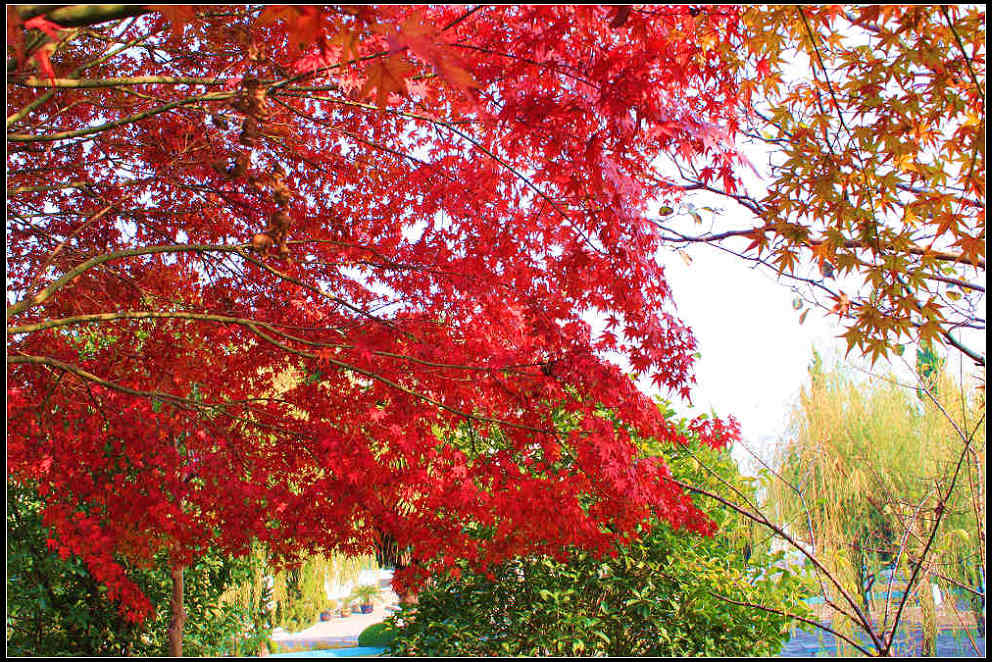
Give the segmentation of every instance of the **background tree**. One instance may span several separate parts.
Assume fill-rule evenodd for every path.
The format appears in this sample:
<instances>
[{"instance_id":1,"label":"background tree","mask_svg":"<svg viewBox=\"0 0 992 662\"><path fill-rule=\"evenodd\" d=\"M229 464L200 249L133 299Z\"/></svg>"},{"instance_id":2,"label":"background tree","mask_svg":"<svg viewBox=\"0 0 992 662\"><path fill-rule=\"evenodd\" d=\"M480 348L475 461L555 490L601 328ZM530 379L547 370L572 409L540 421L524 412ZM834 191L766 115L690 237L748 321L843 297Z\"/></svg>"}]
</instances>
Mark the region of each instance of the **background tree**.
<instances>
[{"instance_id":1,"label":"background tree","mask_svg":"<svg viewBox=\"0 0 992 662\"><path fill-rule=\"evenodd\" d=\"M950 608L956 612L956 594L983 599L985 544L985 442L984 399L972 388L952 381L945 370L935 376L925 388L943 393L948 411L940 411L941 402L918 398L914 388L889 377L878 379L861 378L838 367L828 371L816 360L794 411L792 429L795 436L781 451L779 479L769 482L768 502L780 521L792 522L791 528L852 594L862 595L865 610L874 612L881 629L898 620L904 592L918 601L931 656L937 627L931 585L938 586ZM970 433L971 443L963 448L954 423ZM825 584L827 604L835 604L843 598ZM963 475L953 478L960 461Z\"/></svg>"},{"instance_id":2,"label":"background tree","mask_svg":"<svg viewBox=\"0 0 992 662\"><path fill-rule=\"evenodd\" d=\"M174 583L173 655L181 651L183 573L208 549L247 555L257 540L286 560L332 552L358 555L389 542L409 551L414 562L397 576L398 587L463 560L477 567L530 551L572 547L602 552L636 533L652 512L675 527L709 533L713 525L670 480L661 460L638 461L630 430L665 442L683 439L606 353L615 352L659 386L688 397L694 339L672 313L663 272L654 257L663 239L643 215L647 201L674 189L657 178L653 163L660 152L702 153L729 176L733 149L713 127L735 126L742 103L735 74L721 64L743 29L738 9L550 7L124 7L119 6L16 6L8 9L7 376L9 478L36 487L59 553L79 557L131 622L148 615L153 606L121 564L168 555ZM474 456L440 441L435 433L467 421L499 429L502 452ZM538 455L576 458L568 470L519 471ZM549 403L582 421L566 438L556 433ZM468 517L487 523L493 535L484 550L461 526ZM621 412L629 427L615 427L593 414L600 405ZM582 316L594 311L608 321L607 332L594 335ZM276 390L272 380L290 369L298 378L290 389ZM714 425L703 441L724 444L728 435Z\"/></svg>"},{"instance_id":3,"label":"background tree","mask_svg":"<svg viewBox=\"0 0 992 662\"><path fill-rule=\"evenodd\" d=\"M657 521L640 541L619 545L610 557L599 558L577 549L562 557L528 556L512 559L481 573L459 567L418 594L417 605L407 605L387 622L392 630L389 653L403 655L465 655L760 656L775 655L790 635L794 620L810 617L801 599L807 590L799 569L785 565L782 552L771 552L767 536L756 538L748 520L710 499L699 504L720 526L715 536L702 539ZM704 445L686 428L689 445L672 447L646 442L646 454L662 453L675 478L731 497L739 494L755 497L755 484L740 474L728 450L717 451Z\"/></svg>"},{"instance_id":4,"label":"background tree","mask_svg":"<svg viewBox=\"0 0 992 662\"><path fill-rule=\"evenodd\" d=\"M349 558L338 555L328 557L310 557L302 565L280 569L272 566L268 568L272 574L272 596L274 605L273 624L290 631L295 631L310 627L333 600L328 597L328 590L340 592L357 583L361 572L365 570L379 570L371 556Z\"/></svg>"},{"instance_id":5,"label":"background tree","mask_svg":"<svg viewBox=\"0 0 992 662\"><path fill-rule=\"evenodd\" d=\"M980 332L985 330L985 9L981 6L790 6L753 7L746 12L746 50L741 53L742 92L751 95L755 110L743 128L742 151L758 164L759 177L735 188L710 166L678 158L670 171L691 195L678 209L688 225L671 216L659 221L674 248L704 241L778 273L810 306L838 316L849 349L856 347L874 360L910 343L951 345L981 366L986 363ZM753 225L732 227L714 222L711 231L700 233L698 224L713 216L712 206L725 203L748 212ZM767 170L759 165L767 153Z\"/></svg>"}]
</instances>

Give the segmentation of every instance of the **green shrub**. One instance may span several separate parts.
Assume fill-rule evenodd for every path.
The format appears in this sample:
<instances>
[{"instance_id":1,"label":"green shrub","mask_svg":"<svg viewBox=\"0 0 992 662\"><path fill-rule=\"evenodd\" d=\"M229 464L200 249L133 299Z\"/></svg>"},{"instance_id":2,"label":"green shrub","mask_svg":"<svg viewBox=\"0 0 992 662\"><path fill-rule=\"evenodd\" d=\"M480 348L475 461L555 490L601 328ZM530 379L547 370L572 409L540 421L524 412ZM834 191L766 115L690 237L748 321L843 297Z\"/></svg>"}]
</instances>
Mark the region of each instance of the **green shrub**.
<instances>
[{"instance_id":1,"label":"green shrub","mask_svg":"<svg viewBox=\"0 0 992 662\"><path fill-rule=\"evenodd\" d=\"M358 645L364 647L378 647L383 648L388 646L392 642L396 635L396 628L387 622L373 624L361 632L358 638Z\"/></svg>"},{"instance_id":2,"label":"green shrub","mask_svg":"<svg viewBox=\"0 0 992 662\"><path fill-rule=\"evenodd\" d=\"M153 603L154 611L141 625L127 622L118 611L118 605L105 598L106 588L97 582L80 559L74 556L63 559L45 545L49 532L40 519L41 502L32 488L7 481L7 599L6 640L8 656L162 656L167 654L172 582L164 556L150 568L135 567L121 559L130 577ZM254 653L271 633L264 598L249 606L220 598L232 587L244 582L257 570L252 559L232 559L210 551L184 572L184 607L188 616L184 630L184 654L190 656L214 656L236 653L238 648Z\"/></svg>"},{"instance_id":3,"label":"green shrub","mask_svg":"<svg viewBox=\"0 0 992 662\"><path fill-rule=\"evenodd\" d=\"M637 542L616 548L617 555L598 557L575 549L563 562L544 556L517 558L478 574L463 564L460 577L440 576L418 594L417 605L406 605L387 621L398 629L387 653L402 656L594 656L774 656L790 636L791 618L749 604L801 615L809 614L801 599L808 590L801 568L788 567L781 552L771 552L767 540L758 539L747 522L711 500L693 499L721 527L711 538L676 530L658 521ZM710 491L731 496L734 490L753 498L756 485L740 474L728 450L717 451L694 442L685 447L661 449L647 442L643 447L647 453L663 453L674 477Z\"/></svg>"}]
</instances>

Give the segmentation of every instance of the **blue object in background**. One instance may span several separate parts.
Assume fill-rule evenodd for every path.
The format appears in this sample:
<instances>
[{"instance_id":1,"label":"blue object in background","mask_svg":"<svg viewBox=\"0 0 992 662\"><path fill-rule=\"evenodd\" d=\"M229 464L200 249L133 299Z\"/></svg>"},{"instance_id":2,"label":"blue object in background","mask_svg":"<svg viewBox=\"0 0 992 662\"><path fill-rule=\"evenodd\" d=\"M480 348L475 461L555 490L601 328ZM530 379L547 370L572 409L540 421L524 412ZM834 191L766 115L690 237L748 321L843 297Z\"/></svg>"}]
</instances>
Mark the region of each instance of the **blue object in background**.
<instances>
[{"instance_id":1,"label":"blue object in background","mask_svg":"<svg viewBox=\"0 0 992 662\"><path fill-rule=\"evenodd\" d=\"M344 648L337 648L318 650L311 650L287 653L271 654L267 657L278 658L335 658L358 657L380 656L385 650L384 648L370 647L348 647Z\"/></svg>"}]
</instances>

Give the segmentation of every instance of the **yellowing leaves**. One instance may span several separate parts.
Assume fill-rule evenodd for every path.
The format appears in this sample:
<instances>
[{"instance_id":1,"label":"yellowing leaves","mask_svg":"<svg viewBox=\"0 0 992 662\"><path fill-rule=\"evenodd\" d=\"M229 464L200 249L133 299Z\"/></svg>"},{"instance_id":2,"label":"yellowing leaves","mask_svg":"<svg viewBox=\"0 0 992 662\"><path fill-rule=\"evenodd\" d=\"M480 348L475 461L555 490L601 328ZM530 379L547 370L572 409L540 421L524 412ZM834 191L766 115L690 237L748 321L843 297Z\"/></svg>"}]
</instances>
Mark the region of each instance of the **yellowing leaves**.
<instances>
[{"instance_id":1,"label":"yellowing leaves","mask_svg":"<svg viewBox=\"0 0 992 662\"><path fill-rule=\"evenodd\" d=\"M895 163L898 169L907 172L914 172L918 171L913 155L908 153L900 155L895 158Z\"/></svg>"},{"instance_id":2,"label":"yellowing leaves","mask_svg":"<svg viewBox=\"0 0 992 662\"><path fill-rule=\"evenodd\" d=\"M832 268L837 279L853 275L863 277L867 287L839 294L825 306L851 331L846 338L876 359L903 337L940 336L966 320L965 306L975 306L981 289L964 288L936 301L927 301L937 281L949 277L976 286L984 273L985 231L984 58L962 53L980 53L985 36L982 9L893 6L837 9L809 7L764 8L747 12L749 64L759 79L782 70L788 83L777 96L767 88L768 118L751 128L782 152L781 165L758 214L767 224L767 237L753 233L749 256L782 273L794 265L789 253L806 246L826 279ZM801 70L789 66L788 53L809 55ZM812 230L807 238L792 232L792 224ZM954 265L950 273L940 274L945 265Z\"/></svg>"},{"instance_id":3,"label":"yellowing leaves","mask_svg":"<svg viewBox=\"0 0 992 662\"><path fill-rule=\"evenodd\" d=\"M831 312L835 313L842 317L848 313L850 308L851 302L847 294L841 292L838 297L835 298L836 304L832 307Z\"/></svg>"}]
</instances>

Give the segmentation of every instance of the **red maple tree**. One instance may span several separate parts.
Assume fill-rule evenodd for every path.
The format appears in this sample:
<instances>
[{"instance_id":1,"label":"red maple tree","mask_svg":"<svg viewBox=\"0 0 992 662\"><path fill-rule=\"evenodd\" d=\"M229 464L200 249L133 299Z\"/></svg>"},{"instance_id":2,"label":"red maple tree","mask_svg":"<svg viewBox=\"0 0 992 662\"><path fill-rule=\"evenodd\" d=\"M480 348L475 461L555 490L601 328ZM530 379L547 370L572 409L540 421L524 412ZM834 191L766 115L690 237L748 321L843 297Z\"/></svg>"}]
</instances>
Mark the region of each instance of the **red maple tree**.
<instances>
[{"instance_id":1,"label":"red maple tree","mask_svg":"<svg viewBox=\"0 0 992 662\"><path fill-rule=\"evenodd\" d=\"M705 533L712 528L656 458L640 458L632 435L684 441L611 356L679 397L689 395L694 338L673 312L657 250L662 239L645 217L648 202L677 192L655 168L660 153L702 159L729 184L737 158L731 139L746 104L726 55L740 36L739 9L556 7L111 7L41 5L7 12L15 71L8 70L7 337L8 477L38 486L57 551L79 556L136 620L149 608L115 559L146 559L166 548L179 569L209 544L240 554L258 539L282 556L330 550L357 553L388 545L407 550L413 562L396 580L407 584L465 558L479 568L523 552L559 552L571 544L605 552L655 511L671 524ZM723 444L737 433L734 422L697 424L711 444ZM592 313L607 321L600 333L586 321Z\"/></svg>"}]
</instances>

